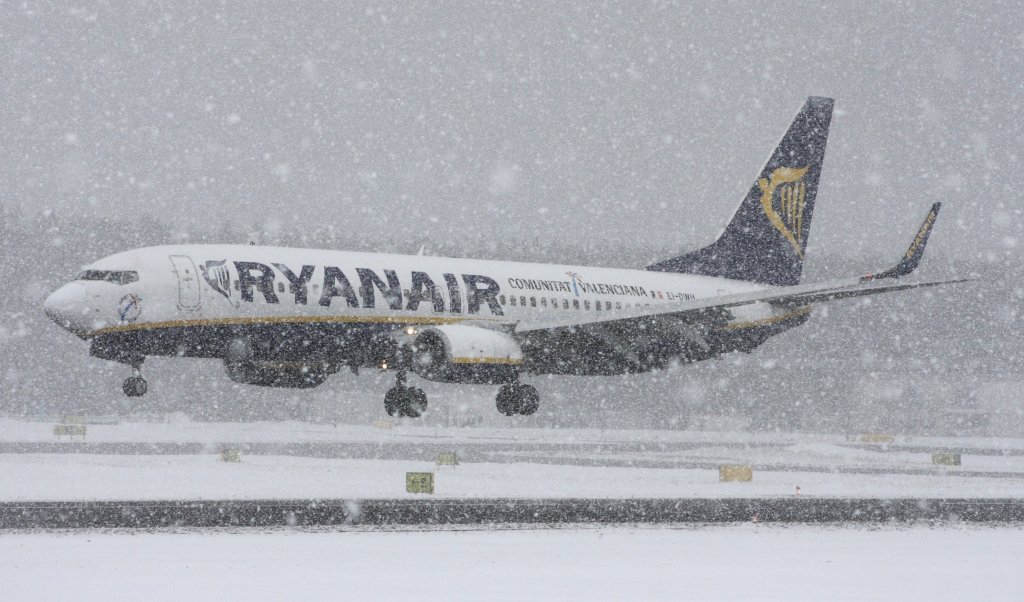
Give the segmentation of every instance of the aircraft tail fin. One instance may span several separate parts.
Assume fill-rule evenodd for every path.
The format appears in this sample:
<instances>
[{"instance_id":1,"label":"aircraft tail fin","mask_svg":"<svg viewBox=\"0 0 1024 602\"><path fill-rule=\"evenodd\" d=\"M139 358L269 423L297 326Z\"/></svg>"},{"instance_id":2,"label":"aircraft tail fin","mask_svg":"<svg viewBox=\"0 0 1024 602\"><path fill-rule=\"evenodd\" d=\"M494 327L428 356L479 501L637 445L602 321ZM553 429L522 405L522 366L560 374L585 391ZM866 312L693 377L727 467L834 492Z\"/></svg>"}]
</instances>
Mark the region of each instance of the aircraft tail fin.
<instances>
[{"instance_id":1,"label":"aircraft tail fin","mask_svg":"<svg viewBox=\"0 0 1024 602\"><path fill-rule=\"evenodd\" d=\"M705 275L749 281L778 286L791 286L799 283L833 108L833 98L809 97L802 107L722 234L708 247L648 266L647 270Z\"/></svg>"}]
</instances>

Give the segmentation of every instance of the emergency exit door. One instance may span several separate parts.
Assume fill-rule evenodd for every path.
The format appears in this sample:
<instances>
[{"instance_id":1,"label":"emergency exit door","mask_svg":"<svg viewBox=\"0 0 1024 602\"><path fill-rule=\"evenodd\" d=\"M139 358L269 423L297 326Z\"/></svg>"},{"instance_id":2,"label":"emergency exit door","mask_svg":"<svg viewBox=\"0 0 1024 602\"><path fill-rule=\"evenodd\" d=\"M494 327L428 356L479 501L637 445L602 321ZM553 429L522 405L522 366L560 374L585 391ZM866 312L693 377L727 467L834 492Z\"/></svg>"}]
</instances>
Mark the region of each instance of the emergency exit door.
<instances>
[{"instance_id":1,"label":"emergency exit door","mask_svg":"<svg viewBox=\"0 0 1024 602\"><path fill-rule=\"evenodd\" d=\"M171 255L170 259L177 277L179 290L178 309L195 310L199 309L201 301L198 277L194 264L190 257L182 255Z\"/></svg>"}]
</instances>

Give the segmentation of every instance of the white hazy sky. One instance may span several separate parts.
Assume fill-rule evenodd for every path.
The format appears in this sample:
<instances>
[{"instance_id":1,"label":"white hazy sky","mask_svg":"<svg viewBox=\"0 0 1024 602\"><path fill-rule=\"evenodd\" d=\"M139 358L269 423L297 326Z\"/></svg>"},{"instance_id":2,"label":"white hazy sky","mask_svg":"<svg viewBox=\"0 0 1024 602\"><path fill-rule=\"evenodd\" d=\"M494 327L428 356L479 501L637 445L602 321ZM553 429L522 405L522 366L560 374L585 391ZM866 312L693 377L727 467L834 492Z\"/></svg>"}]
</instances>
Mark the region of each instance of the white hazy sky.
<instances>
[{"instance_id":1,"label":"white hazy sky","mask_svg":"<svg viewBox=\"0 0 1024 602\"><path fill-rule=\"evenodd\" d=\"M1022 233L1019 118L1024 78L1024 11L1017 2L939 3L910 2L628 3L250 3L63 4L0 1L0 137L0 200L29 213L45 210L121 217L147 213L189 229L224 223L297 230L327 222L375 236L462 237L605 239L614 245L654 239L683 248L707 241L723 226L806 95L836 96L838 100L810 243L835 251L890 255L903 245L932 201L947 201L935 252L978 257L1015 250Z\"/></svg>"}]
</instances>

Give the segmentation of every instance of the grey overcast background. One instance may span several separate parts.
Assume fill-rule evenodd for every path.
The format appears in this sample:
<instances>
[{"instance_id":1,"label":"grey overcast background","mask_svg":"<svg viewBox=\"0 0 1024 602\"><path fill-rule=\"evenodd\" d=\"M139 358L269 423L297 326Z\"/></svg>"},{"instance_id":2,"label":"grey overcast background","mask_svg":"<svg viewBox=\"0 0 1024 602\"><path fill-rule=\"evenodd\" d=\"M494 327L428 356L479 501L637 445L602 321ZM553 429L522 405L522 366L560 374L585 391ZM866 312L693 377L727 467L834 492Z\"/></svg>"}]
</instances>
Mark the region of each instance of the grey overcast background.
<instances>
[{"instance_id":1,"label":"grey overcast background","mask_svg":"<svg viewBox=\"0 0 1024 602\"><path fill-rule=\"evenodd\" d=\"M894 263L933 201L945 202L919 277L972 276L976 283L820 308L810 323L745 356L629 378L541 379L542 412L522 422L535 425L678 426L681 413L755 416L755 426L835 429L892 425L914 431L970 429L1024 433L1020 307L1024 300L1021 113L1024 84L1024 11L1018 2L541 3L286 3L140 2L80 4L0 1L0 202L3 220L0 346L4 373L0 402L7 411L33 413L114 407L127 369L87 357L87 347L48 322L38 308L45 295L89 261L128 247L178 241L257 242L296 245L441 254L635 267L709 242L723 227L806 95L833 96L837 101L810 239L805 281L858 274ZM209 415L264 417L341 415L357 422L378 415L390 376L340 374L316 391L263 390L232 384L216 361L158 360L147 361L151 407ZM490 388L428 385L436 419L497 421Z\"/></svg>"}]
</instances>

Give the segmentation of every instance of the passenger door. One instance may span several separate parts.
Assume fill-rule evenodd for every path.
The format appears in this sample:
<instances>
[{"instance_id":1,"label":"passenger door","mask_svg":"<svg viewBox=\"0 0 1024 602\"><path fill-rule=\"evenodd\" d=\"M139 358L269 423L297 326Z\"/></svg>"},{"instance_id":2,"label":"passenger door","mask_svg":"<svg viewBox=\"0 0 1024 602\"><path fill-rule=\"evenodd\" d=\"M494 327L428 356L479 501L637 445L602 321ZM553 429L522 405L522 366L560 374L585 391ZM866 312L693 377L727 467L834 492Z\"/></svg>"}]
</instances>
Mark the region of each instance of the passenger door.
<instances>
[{"instance_id":1,"label":"passenger door","mask_svg":"<svg viewBox=\"0 0 1024 602\"><path fill-rule=\"evenodd\" d=\"M179 309L194 311L200 309L201 299L197 273L193 262L190 257L182 255L171 255L170 259L177 277L179 290L178 305Z\"/></svg>"}]
</instances>

